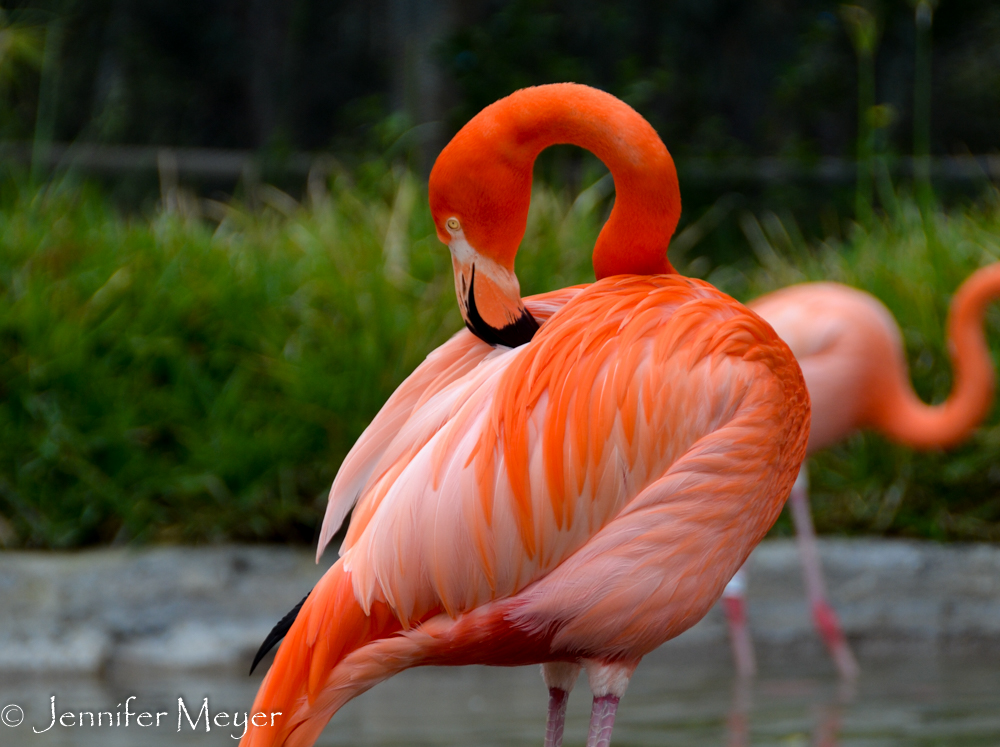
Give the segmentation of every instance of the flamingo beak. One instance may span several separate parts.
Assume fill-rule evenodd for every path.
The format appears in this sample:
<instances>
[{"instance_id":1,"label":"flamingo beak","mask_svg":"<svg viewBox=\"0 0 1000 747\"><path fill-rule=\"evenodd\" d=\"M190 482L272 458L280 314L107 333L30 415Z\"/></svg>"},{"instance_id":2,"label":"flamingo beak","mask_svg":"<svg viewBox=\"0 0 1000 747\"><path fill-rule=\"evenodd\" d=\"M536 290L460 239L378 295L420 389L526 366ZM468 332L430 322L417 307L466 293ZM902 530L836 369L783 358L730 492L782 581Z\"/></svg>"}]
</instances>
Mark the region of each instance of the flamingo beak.
<instances>
[{"instance_id":1,"label":"flamingo beak","mask_svg":"<svg viewBox=\"0 0 1000 747\"><path fill-rule=\"evenodd\" d=\"M454 241L449 244L452 254L456 293L460 309L467 327L484 342L496 346L517 347L530 341L540 326L524 306L520 296L518 281L513 273L485 258L463 242L464 246L454 247Z\"/></svg>"}]
</instances>

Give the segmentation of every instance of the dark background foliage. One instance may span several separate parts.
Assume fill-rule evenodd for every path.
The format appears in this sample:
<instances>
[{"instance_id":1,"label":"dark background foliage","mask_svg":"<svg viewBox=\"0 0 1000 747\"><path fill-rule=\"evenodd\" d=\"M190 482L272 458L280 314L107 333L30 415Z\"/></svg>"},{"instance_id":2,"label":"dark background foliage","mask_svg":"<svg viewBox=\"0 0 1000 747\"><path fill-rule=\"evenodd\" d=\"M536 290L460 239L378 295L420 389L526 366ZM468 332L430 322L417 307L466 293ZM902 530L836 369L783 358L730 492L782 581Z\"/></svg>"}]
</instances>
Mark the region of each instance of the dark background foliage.
<instances>
[{"instance_id":1,"label":"dark background foliage","mask_svg":"<svg viewBox=\"0 0 1000 747\"><path fill-rule=\"evenodd\" d=\"M678 155L850 155L856 130L855 59L836 3L823 0L677 0L470 0L201 0L36 0L12 3L7 10L14 21L59 28L55 139L247 148L333 149L347 153L368 142L368 131L390 113L404 112L412 124L444 122L436 143L488 103L524 85L563 80L593 84L622 97L648 117ZM933 150L940 153L996 150L1000 115L1000 6L990 0L948 0L934 13ZM910 152L914 45L913 8L905 1L870 3L883 28L876 60L878 100L894 107L891 144L902 152ZM30 137L34 106L23 105L17 121L5 123L8 136Z\"/></svg>"}]
</instances>

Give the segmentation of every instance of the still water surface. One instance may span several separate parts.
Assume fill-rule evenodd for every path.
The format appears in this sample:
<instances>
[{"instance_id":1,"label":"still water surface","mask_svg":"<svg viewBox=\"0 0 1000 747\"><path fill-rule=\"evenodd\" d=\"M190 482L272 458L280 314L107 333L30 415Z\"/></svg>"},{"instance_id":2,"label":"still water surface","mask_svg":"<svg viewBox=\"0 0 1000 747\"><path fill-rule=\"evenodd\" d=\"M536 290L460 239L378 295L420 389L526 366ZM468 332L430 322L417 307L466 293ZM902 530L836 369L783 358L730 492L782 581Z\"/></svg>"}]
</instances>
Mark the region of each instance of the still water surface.
<instances>
[{"instance_id":1,"label":"still water surface","mask_svg":"<svg viewBox=\"0 0 1000 747\"><path fill-rule=\"evenodd\" d=\"M643 661L623 701L615 731L614 747L645 746L757 745L845 747L1000 747L1000 659L996 652L952 657L925 649L861 660L864 674L853 690L838 685L826 661L818 657L764 660L760 677L746 689L735 686L728 660L718 651L697 652L668 645ZM206 734L202 718L195 733L182 713L181 732L177 731L179 697L195 720L206 696L212 717L226 711L215 723L232 723L232 713L248 711L259 680L234 673L159 674L115 671L102 679L45 677L0 681L0 707L17 704L25 714L19 727L0 725L0 744L4 747L104 747L190 745L234 745L243 727L214 726ZM434 668L407 671L355 700L336 715L318 744L329 747L348 745L541 745L547 696L536 669ZM583 678L570 701L565 745L571 747L584 744L590 698ZM56 695L56 714L87 712L121 713L121 726L90 726L89 722L50 726L51 696ZM159 726L123 725L125 698L134 712L162 713Z\"/></svg>"}]
</instances>

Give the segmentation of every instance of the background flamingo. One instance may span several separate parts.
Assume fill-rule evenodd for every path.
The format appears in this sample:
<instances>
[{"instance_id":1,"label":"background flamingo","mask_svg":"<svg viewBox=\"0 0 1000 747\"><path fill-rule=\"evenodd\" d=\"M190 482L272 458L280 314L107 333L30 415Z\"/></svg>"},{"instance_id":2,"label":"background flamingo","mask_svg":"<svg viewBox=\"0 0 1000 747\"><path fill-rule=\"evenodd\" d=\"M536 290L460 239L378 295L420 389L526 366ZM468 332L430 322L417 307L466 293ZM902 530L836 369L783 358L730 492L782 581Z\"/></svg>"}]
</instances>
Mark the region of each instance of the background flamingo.
<instances>
[{"instance_id":1,"label":"background flamingo","mask_svg":"<svg viewBox=\"0 0 1000 747\"><path fill-rule=\"evenodd\" d=\"M994 372L982 329L985 306L1000 295L1000 262L981 269L968 278L954 295L948 323L949 344L955 375L954 389L944 403L931 407L920 401L910 385L901 333L889 310L871 294L836 283L820 282L795 285L750 301L749 306L768 321L792 350L803 371L813 408L808 453L831 446L859 428L872 428L892 440L919 449L946 448L964 440L987 415L993 399ZM834 610L827 600L808 503L807 474L804 466L788 500L796 531L807 593L815 623L841 674L850 678L858 669ZM755 669L753 649L746 623L745 578L742 568L727 587L724 598L738 672L749 676Z\"/></svg>"},{"instance_id":2,"label":"background flamingo","mask_svg":"<svg viewBox=\"0 0 1000 747\"><path fill-rule=\"evenodd\" d=\"M393 395L348 456L335 480L319 546L320 553L353 506L353 518L338 560L300 607L258 695L253 710L284 713L276 726L248 731L243 745L311 745L334 712L353 697L406 667L432 664L541 664L551 695L546 745L560 745L566 698L583 666L595 696L588 745L608 745L618 701L642 656L700 620L777 516L806 450L809 403L800 371L787 347L761 319L706 283L674 276L665 252L681 208L673 162L653 129L632 109L608 94L566 83L519 91L479 113L443 151L430 177L430 201L439 237L451 248L459 303L468 328L432 353ZM595 283L521 300L512 264L525 227L534 159L553 143L573 143L590 149L611 168L617 187L616 205L594 248Z\"/></svg>"}]
</instances>

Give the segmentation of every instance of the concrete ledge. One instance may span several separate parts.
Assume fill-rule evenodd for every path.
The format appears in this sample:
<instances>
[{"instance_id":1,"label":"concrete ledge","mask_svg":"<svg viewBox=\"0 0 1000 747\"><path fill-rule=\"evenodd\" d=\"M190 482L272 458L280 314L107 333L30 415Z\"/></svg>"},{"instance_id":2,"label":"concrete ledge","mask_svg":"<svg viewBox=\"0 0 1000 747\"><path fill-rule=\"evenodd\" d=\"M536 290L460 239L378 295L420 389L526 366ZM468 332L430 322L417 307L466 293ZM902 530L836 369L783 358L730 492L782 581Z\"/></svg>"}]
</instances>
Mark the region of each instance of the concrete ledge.
<instances>
[{"instance_id":1,"label":"concrete ledge","mask_svg":"<svg viewBox=\"0 0 1000 747\"><path fill-rule=\"evenodd\" d=\"M983 645L1000 646L1000 546L984 544L941 544L915 541L826 539L820 541L820 553L829 596L853 645L860 649L917 644L947 646ZM777 540L761 543L749 562L748 615L754 639L763 646L819 645L806 601L795 541ZM727 629L721 610L717 607L701 622L677 640L692 643L726 639Z\"/></svg>"},{"instance_id":2,"label":"concrete ledge","mask_svg":"<svg viewBox=\"0 0 1000 747\"><path fill-rule=\"evenodd\" d=\"M318 568L305 550L281 548L228 546L208 548L158 548L143 550L98 550L75 553L0 552L0 671L64 671L92 673L110 665L174 669L244 667L271 627L312 588L334 556Z\"/></svg>"},{"instance_id":3,"label":"concrete ledge","mask_svg":"<svg viewBox=\"0 0 1000 747\"><path fill-rule=\"evenodd\" d=\"M322 566L313 564L310 551L284 548L227 546L208 548L158 548L143 550L99 550L74 553L0 552L0 672L96 672L109 666L173 669L245 667L271 626L309 591L335 556L331 553ZM922 542L871 540L824 540L820 547L830 595L855 646L985 644L1000 646L1000 547L991 545L940 545ZM762 646L818 645L805 603L795 544L790 539L764 542L752 555L749 580L750 620L755 640ZM726 644L726 624L718 607L672 645Z\"/></svg>"}]
</instances>

